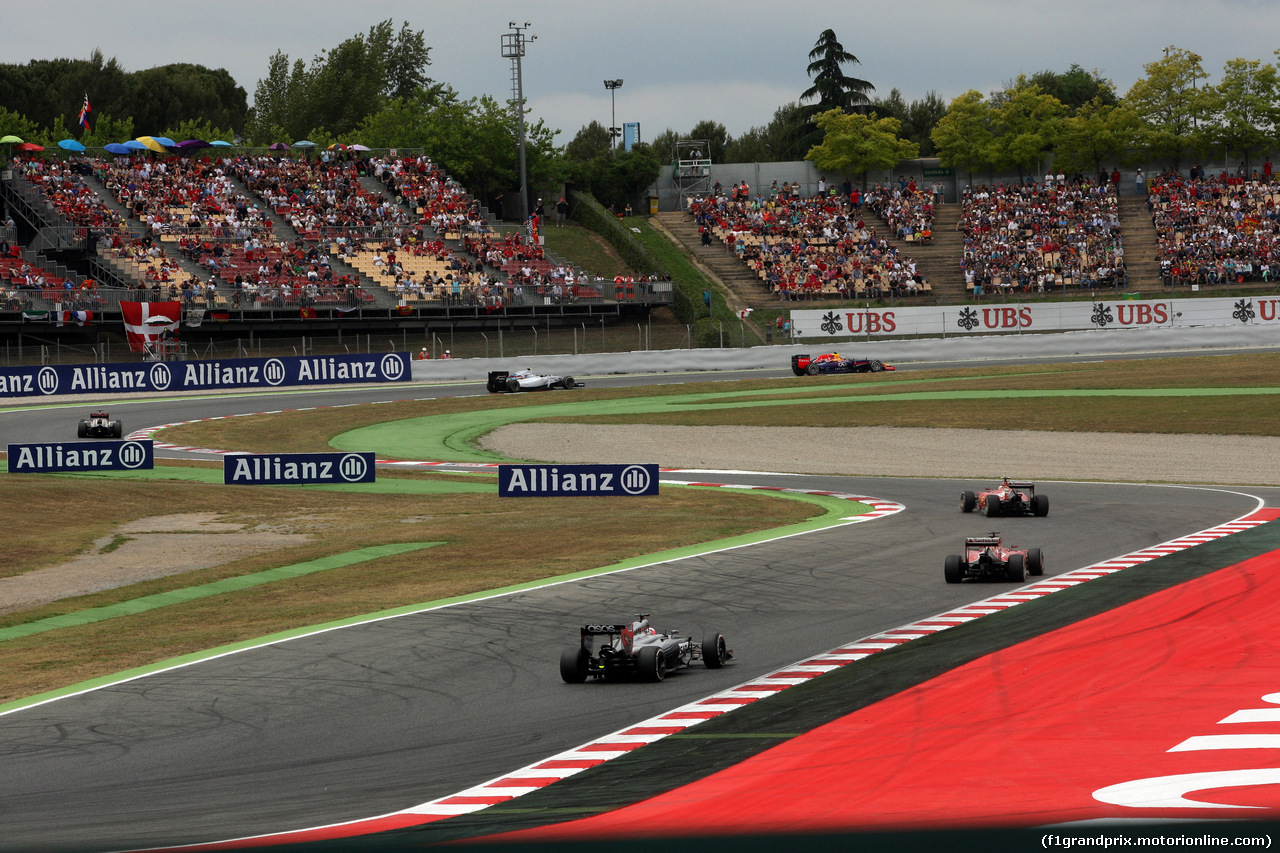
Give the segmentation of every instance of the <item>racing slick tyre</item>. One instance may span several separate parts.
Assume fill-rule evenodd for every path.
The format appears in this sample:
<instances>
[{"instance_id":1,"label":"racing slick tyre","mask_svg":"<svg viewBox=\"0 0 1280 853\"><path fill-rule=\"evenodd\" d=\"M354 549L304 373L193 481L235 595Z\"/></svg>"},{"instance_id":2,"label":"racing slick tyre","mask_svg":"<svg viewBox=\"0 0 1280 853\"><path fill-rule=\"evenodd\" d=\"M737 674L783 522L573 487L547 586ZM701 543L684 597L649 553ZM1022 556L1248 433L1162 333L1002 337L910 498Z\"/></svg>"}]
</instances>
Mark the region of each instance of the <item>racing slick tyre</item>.
<instances>
[{"instance_id":1,"label":"racing slick tyre","mask_svg":"<svg viewBox=\"0 0 1280 853\"><path fill-rule=\"evenodd\" d=\"M702 644L702 656L704 664L707 668L714 669L721 668L727 662L729 655L725 639L721 633L713 632L705 637Z\"/></svg>"},{"instance_id":2,"label":"racing slick tyre","mask_svg":"<svg viewBox=\"0 0 1280 853\"><path fill-rule=\"evenodd\" d=\"M112 431L113 437L119 439L123 437L123 427L122 422L117 421L114 425Z\"/></svg>"},{"instance_id":3,"label":"racing slick tyre","mask_svg":"<svg viewBox=\"0 0 1280 853\"><path fill-rule=\"evenodd\" d=\"M1044 574L1044 566L1042 552L1041 548L1028 548L1026 564L1028 573L1032 576L1040 576Z\"/></svg>"},{"instance_id":4,"label":"racing slick tyre","mask_svg":"<svg viewBox=\"0 0 1280 853\"><path fill-rule=\"evenodd\" d=\"M1020 554L1010 555L1006 569L1007 577L1010 581L1019 582L1024 582L1026 579L1026 568L1024 555Z\"/></svg>"},{"instance_id":5,"label":"racing slick tyre","mask_svg":"<svg viewBox=\"0 0 1280 853\"><path fill-rule=\"evenodd\" d=\"M569 390L577 387L575 380L571 377L565 377L562 384L564 389Z\"/></svg>"},{"instance_id":6,"label":"racing slick tyre","mask_svg":"<svg viewBox=\"0 0 1280 853\"><path fill-rule=\"evenodd\" d=\"M968 513L973 511L977 504L976 494L970 490L966 490L961 493L960 507L963 512Z\"/></svg>"},{"instance_id":7,"label":"racing slick tyre","mask_svg":"<svg viewBox=\"0 0 1280 853\"><path fill-rule=\"evenodd\" d=\"M1001 515L1003 507L1000 498L996 495L992 494L987 497L985 505L985 513L987 517L996 517Z\"/></svg>"},{"instance_id":8,"label":"racing slick tyre","mask_svg":"<svg viewBox=\"0 0 1280 853\"><path fill-rule=\"evenodd\" d=\"M819 371L818 366L816 362L811 362L806 369L809 376L818 375Z\"/></svg>"},{"instance_id":9,"label":"racing slick tyre","mask_svg":"<svg viewBox=\"0 0 1280 853\"><path fill-rule=\"evenodd\" d=\"M87 421L82 421L78 424L77 431L77 438L88 438L89 425Z\"/></svg>"},{"instance_id":10,"label":"racing slick tyre","mask_svg":"<svg viewBox=\"0 0 1280 853\"><path fill-rule=\"evenodd\" d=\"M587 677L589 658L589 653L582 646L570 646L563 650L560 660L560 673L563 680L569 684L583 683Z\"/></svg>"},{"instance_id":11,"label":"racing slick tyre","mask_svg":"<svg viewBox=\"0 0 1280 853\"><path fill-rule=\"evenodd\" d=\"M882 372L884 368L882 362L873 359L870 363L870 372Z\"/></svg>"},{"instance_id":12,"label":"racing slick tyre","mask_svg":"<svg viewBox=\"0 0 1280 853\"><path fill-rule=\"evenodd\" d=\"M666 669L665 659L660 649L656 646L646 646L640 650L637 660L638 673L646 680L657 682L665 679Z\"/></svg>"},{"instance_id":13,"label":"racing slick tyre","mask_svg":"<svg viewBox=\"0 0 1280 853\"><path fill-rule=\"evenodd\" d=\"M946 556L944 564L944 577L946 582L950 584L960 583L963 579L963 566L961 556L955 554Z\"/></svg>"},{"instance_id":14,"label":"racing slick tyre","mask_svg":"<svg viewBox=\"0 0 1280 853\"><path fill-rule=\"evenodd\" d=\"M520 388L519 380L512 378L514 379L508 379L506 385L506 390L509 392L518 392Z\"/></svg>"},{"instance_id":15,"label":"racing slick tyre","mask_svg":"<svg viewBox=\"0 0 1280 853\"><path fill-rule=\"evenodd\" d=\"M1030 506L1032 513L1035 517L1047 517L1049 510L1049 501L1047 495L1039 494L1031 496Z\"/></svg>"}]
</instances>

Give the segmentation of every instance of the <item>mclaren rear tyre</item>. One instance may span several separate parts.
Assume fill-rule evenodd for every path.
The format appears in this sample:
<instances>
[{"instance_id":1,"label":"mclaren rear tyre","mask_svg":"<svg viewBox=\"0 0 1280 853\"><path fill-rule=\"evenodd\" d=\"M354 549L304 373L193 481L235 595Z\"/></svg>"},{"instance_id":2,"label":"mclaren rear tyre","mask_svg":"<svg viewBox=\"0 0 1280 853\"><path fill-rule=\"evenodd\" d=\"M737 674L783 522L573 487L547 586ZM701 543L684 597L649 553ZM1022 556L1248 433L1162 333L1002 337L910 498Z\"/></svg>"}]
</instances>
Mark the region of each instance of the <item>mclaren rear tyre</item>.
<instances>
[{"instance_id":1,"label":"mclaren rear tyre","mask_svg":"<svg viewBox=\"0 0 1280 853\"><path fill-rule=\"evenodd\" d=\"M560 673L563 680L567 683L573 684L582 683L586 680L588 670L589 656L588 652L580 646L570 646L563 651L560 660Z\"/></svg>"},{"instance_id":2,"label":"mclaren rear tyre","mask_svg":"<svg viewBox=\"0 0 1280 853\"><path fill-rule=\"evenodd\" d=\"M1009 558L1006 570L1008 580L1015 582L1025 582L1026 578L1026 568L1023 554L1012 554Z\"/></svg>"},{"instance_id":3,"label":"mclaren rear tyre","mask_svg":"<svg viewBox=\"0 0 1280 853\"><path fill-rule=\"evenodd\" d=\"M713 632L704 638L702 646L702 656L704 664L707 668L716 669L723 667L730 657L725 639L721 633Z\"/></svg>"},{"instance_id":4,"label":"mclaren rear tyre","mask_svg":"<svg viewBox=\"0 0 1280 853\"><path fill-rule=\"evenodd\" d=\"M964 574L963 569L963 563L960 555L952 555L946 556L944 564L944 577L946 582L950 584L955 584L960 583L963 579Z\"/></svg>"},{"instance_id":5,"label":"mclaren rear tyre","mask_svg":"<svg viewBox=\"0 0 1280 853\"><path fill-rule=\"evenodd\" d=\"M1028 574L1032 576L1042 576L1044 573L1044 565L1042 551L1040 548L1029 548L1028 550L1026 563Z\"/></svg>"},{"instance_id":6,"label":"mclaren rear tyre","mask_svg":"<svg viewBox=\"0 0 1280 853\"><path fill-rule=\"evenodd\" d=\"M977 501L975 493L970 490L966 490L961 493L960 507L962 512L969 513L973 511L977 505Z\"/></svg>"},{"instance_id":7,"label":"mclaren rear tyre","mask_svg":"<svg viewBox=\"0 0 1280 853\"><path fill-rule=\"evenodd\" d=\"M1030 506L1033 515L1037 517L1046 517L1049 512L1049 500L1047 495L1037 494L1031 497Z\"/></svg>"},{"instance_id":8,"label":"mclaren rear tyre","mask_svg":"<svg viewBox=\"0 0 1280 853\"><path fill-rule=\"evenodd\" d=\"M637 659L637 666L640 676L648 681L659 682L665 678L666 670L665 658L657 646L647 646L641 649Z\"/></svg>"}]
</instances>

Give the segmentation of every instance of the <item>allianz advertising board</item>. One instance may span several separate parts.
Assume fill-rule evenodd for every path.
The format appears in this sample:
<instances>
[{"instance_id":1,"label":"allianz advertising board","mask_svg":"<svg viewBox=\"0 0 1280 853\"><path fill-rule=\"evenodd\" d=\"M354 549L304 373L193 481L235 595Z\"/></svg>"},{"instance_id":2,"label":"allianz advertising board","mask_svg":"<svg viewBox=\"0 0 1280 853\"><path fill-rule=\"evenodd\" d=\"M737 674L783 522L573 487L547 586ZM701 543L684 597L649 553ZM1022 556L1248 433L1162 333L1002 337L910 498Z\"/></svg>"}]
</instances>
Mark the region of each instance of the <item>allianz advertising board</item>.
<instances>
[{"instance_id":1,"label":"allianz advertising board","mask_svg":"<svg viewBox=\"0 0 1280 853\"><path fill-rule=\"evenodd\" d=\"M130 441L92 441L8 444L7 468L10 473L59 473L110 470L148 470L154 467L153 441L149 440Z\"/></svg>"},{"instance_id":2,"label":"allianz advertising board","mask_svg":"<svg viewBox=\"0 0 1280 853\"><path fill-rule=\"evenodd\" d=\"M374 482L376 475L375 454L371 452L241 454L224 457L224 485L286 485L364 483Z\"/></svg>"},{"instance_id":3,"label":"allianz advertising board","mask_svg":"<svg viewBox=\"0 0 1280 853\"><path fill-rule=\"evenodd\" d=\"M0 397L9 397L111 392L215 390L225 388L265 388L308 385L408 381L411 377L411 360L405 352L380 354L205 360L135 364L128 363L0 368Z\"/></svg>"},{"instance_id":4,"label":"allianz advertising board","mask_svg":"<svg viewBox=\"0 0 1280 853\"><path fill-rule=\"evenodd\" d=\"M554 465L527 465L501 464L499 468L499 496L510 497L537 496L626 496L657 495L659 491L658 466L654 464Z\"/></svg>"}]
</instances>

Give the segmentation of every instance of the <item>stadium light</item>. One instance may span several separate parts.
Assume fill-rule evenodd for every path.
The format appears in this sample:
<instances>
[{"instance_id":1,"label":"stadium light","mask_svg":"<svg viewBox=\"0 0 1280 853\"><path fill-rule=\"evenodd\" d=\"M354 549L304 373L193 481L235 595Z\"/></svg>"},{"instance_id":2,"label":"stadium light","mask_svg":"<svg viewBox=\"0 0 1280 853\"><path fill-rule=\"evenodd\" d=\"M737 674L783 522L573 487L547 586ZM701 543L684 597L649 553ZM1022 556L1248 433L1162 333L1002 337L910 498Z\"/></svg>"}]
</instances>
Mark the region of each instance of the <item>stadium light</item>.
<instances>
[{"instance_id":1,"label":"stadium light","mask_svg":"<svg viewBox=\"0 0 1280 853\"><path fill-rule=\"evenodd\" d=\"M538 39L536 35L526 37L524 31L532 25L527 20L521 28L514 20L507 25L514 31L501 37L502 57L512 59L513 109L516 114L518 127L520 187L520 214L522 223L528 219L529 211L526 164L526 144L521 60L525 53L525 43Z\"/></svg>"},{"instance_id":2,"label":"stadium light","mask_svg":"<svg viewBox=\"0 0 1280 853\"><path fill-rule=\"evenodd\" d=\"M623 85L623 79L603 80L606 89L610 91L612 111L611 125L609 129L610 135L611 153L616 153L616 147L615 140L618 136L620 132L616 122L616 90Z\"/></svg>"}]
</instances>

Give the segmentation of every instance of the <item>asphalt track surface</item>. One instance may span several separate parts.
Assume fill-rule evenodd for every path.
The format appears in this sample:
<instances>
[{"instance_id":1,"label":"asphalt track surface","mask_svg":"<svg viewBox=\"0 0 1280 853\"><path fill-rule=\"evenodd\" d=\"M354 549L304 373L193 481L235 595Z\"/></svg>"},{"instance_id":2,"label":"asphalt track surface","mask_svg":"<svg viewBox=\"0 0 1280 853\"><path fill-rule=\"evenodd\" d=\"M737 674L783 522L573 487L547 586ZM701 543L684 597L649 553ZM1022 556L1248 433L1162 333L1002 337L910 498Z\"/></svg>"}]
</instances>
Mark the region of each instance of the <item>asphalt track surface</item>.
<instances>
[{"instance_id":1,"label":"asphalt track surface","mask_svg":"<svg viewBox=\"0 0 1280 853\"><path fill-rule=\"evenodd\" d=\"M1003 588L993 584L946 585L942 580L941 562L980 521L957 511L958 483L949 481L732 475L732 481L853 492L902 502L908 509L887 518L293 639L0 716L0 848L103 850L203 842L299 829L391 812L450 794L836 646L990 596ZM1280 491L1056 483L1041 486L1053 501L1050 517L1000 519L1006 538L1044 549L1050 576L1225 522L1280 499ZM710 629L724 632L737 661L719 672L700 668L675 674L662 683L561 683L557 658L585 621L626 619L640 609L653 614L655 624L699 637ZM129 430L180 420L269 409L477 392L470 382L459 386L196 398L110 404ZM60 407L7 412L0 422L4 442L44 440L72 429L80 409ZM473 832L483 835L483 812L468 817Z\"/></svg>"}]
</instances>

